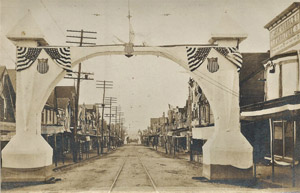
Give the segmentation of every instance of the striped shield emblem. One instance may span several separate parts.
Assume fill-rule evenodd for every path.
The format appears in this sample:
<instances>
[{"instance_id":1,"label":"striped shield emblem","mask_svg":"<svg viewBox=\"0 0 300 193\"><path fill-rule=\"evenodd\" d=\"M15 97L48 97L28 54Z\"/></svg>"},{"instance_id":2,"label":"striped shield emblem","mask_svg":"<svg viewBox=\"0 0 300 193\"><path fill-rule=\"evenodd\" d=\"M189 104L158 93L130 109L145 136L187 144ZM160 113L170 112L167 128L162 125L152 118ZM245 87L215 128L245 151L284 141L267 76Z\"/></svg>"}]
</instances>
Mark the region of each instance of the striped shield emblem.
<instances>
[{"instance_id":1,"label":"striped shield emblem","mask_svg":"<svg viewBox=\"0 0 300 193\"><path fill-rule=\"evenodd\" d=\"M207 67L208 71L212 73L217 72L219 70L218 59L219 58L207 58L208 62Z\"/></svg>"},{"instance_id":2,"label":"striped shield emblem","mask_svg":"<svg viewBox=\"0 0 300 193\"><path fill-rule=\"evenodd\" d=\"M37 71L42 74L43 74L47 73L49 69L48 60L49 59L38 59Z\"/></svg>"}]
</instances>

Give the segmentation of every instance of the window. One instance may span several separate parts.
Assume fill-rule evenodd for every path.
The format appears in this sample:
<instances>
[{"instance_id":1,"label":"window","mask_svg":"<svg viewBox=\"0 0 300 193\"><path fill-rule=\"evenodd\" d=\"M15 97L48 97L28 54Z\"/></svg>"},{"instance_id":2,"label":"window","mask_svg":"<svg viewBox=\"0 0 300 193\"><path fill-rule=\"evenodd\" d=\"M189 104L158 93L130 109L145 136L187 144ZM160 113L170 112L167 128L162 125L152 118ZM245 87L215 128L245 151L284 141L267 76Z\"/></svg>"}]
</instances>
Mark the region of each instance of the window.
<instances>
[{"instance_id":1,"label":"window","mask_svg":"<svg viewBox=\"0 0 300 193\"><path fill-rule=\"evenodd\" d=\"M44 116L45 112L44 114L44 108L41 115L41 121L43 125L45 120Z\"/></svg>"}]
</instances>

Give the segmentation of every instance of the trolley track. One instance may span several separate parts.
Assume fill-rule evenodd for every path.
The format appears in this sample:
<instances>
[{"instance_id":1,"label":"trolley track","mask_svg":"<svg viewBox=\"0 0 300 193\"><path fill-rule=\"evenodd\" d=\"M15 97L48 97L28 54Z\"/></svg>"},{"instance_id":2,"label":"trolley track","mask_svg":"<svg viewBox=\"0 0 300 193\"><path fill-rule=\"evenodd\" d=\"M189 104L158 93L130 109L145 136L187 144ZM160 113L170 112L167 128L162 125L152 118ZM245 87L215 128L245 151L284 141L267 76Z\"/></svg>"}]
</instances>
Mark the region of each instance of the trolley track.
<instances>
[{"instance_id":1,"label":"trolley track","mask_svg":"<svg viewBox=\"0 0 300 193\"><path fill-rule=\"evenodd\" d=\"M159 193L153 179L150 174L148 170L141 160L140 156L135 153L133 154L135 155L130 154L126 156L116 175L112 184L108 192L109 193L113 192L114 188L115 188L121 174L124 168L124 167L128 161L129 158L137 158L139 162L147 176L147 177L150 182L153 189L155 193Z\"/></svg>"}]
</instances>

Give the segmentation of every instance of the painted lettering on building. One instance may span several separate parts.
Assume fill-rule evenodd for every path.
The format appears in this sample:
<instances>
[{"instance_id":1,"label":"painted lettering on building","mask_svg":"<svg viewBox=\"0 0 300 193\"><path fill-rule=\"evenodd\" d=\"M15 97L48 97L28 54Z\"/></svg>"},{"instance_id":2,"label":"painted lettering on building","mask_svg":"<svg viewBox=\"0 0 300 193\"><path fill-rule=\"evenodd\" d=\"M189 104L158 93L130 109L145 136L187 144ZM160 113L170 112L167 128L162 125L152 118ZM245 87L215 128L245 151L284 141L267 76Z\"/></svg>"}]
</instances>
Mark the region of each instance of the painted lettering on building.
<instances>
[{"instance_id":1,"label":"painted lettering on building","mask_svg":"<svg viewBox=\"0 0 300 193\"><path fill-rule=\"evenodd\" d=\"M271 56L272 56L281 52L287 49L300 42L300 34L299 36L300 28L300 13L298 9L297 11L290 15L279 24L272 29L270 31L270 40Z\"/></svg>"}]
</instances>

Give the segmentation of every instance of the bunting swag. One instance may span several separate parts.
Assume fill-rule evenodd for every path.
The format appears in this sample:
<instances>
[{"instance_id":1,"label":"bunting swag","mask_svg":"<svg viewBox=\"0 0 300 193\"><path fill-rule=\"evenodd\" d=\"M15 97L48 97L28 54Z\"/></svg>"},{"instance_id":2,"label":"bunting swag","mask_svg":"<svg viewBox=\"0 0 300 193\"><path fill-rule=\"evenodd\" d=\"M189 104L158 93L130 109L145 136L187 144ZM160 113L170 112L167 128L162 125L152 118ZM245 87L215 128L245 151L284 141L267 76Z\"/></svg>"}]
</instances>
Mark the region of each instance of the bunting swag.
<instances>
[{"instance_id":1,"label":"bunting swag","mask_svg":"<svg viewBox=\"0 0 300 193\"><path fill-rule=\"evenodd\" d=\"M17 47L17 65L16 70L19 71L24 70L30 67L37 59L40 54L41 50L44 49L49 56L50 56L52 60L62 68L68 72L72 71L71 69L71 65L70 48L33 48L21 47Z\"/></svg>"},{"instance_id":2,"label":"bunting swag","mask_svg":"<svg viewBox=\"0 0 300 193\"><path fill-rule=\"evenodd\" d=\"M215 47L213 48L217 51L233 63L240 68L242 67L242 62L243 62L241 53L240 53L236 47Z\"/></svg>"},{"instance_id":3,"label":"bunting swag","mask_svg":"<svg viewBox=\"0 0 300 193\"><path fill-rule=\"evenodd\" d=\"M187 51L187 55L189 68L192 72L201 66L201 65L206 59L212 48L214 49L237 66L240 69L242 65L242 57L241 53L239 53L238 49L234 47L203 47L198 48L194 47L186 47Z\"/></svg>"},{"instance_id":4,"label":"bunting swag","mask_svg":"<svg viewBox=\"0 0 300 193\"><path fill-rule=\"evenodd\" d=\"M197 68L201 66L201 65L205 60L211 49L211 47L199 48L186 47L187 50L187 54L189 67L192 72L197 69Z\"/></svg>"},{"instance_id":5,"label":"bunting swag","mask_svg":"<svg viewBox=\"0 0 300 193\"><path fill-rule=\"evenodd\" d=\"M17 47L17 65L16 70L19 71L29 68L36 60L40 53L42 49L40 48L33 48L21 47Z\"/></svg>"},{"instance_id":6,"label":"bunting swag","mask_svg":"<svg viewBox=\"0 0 300 193\"><path fill-rule=\"evenodd\" d=\"M70 48L44 48L45 50L52 59L60 66L64 69L68 71L71 71L71 61L70 52Z\"/></svg>"}]
</instances>

